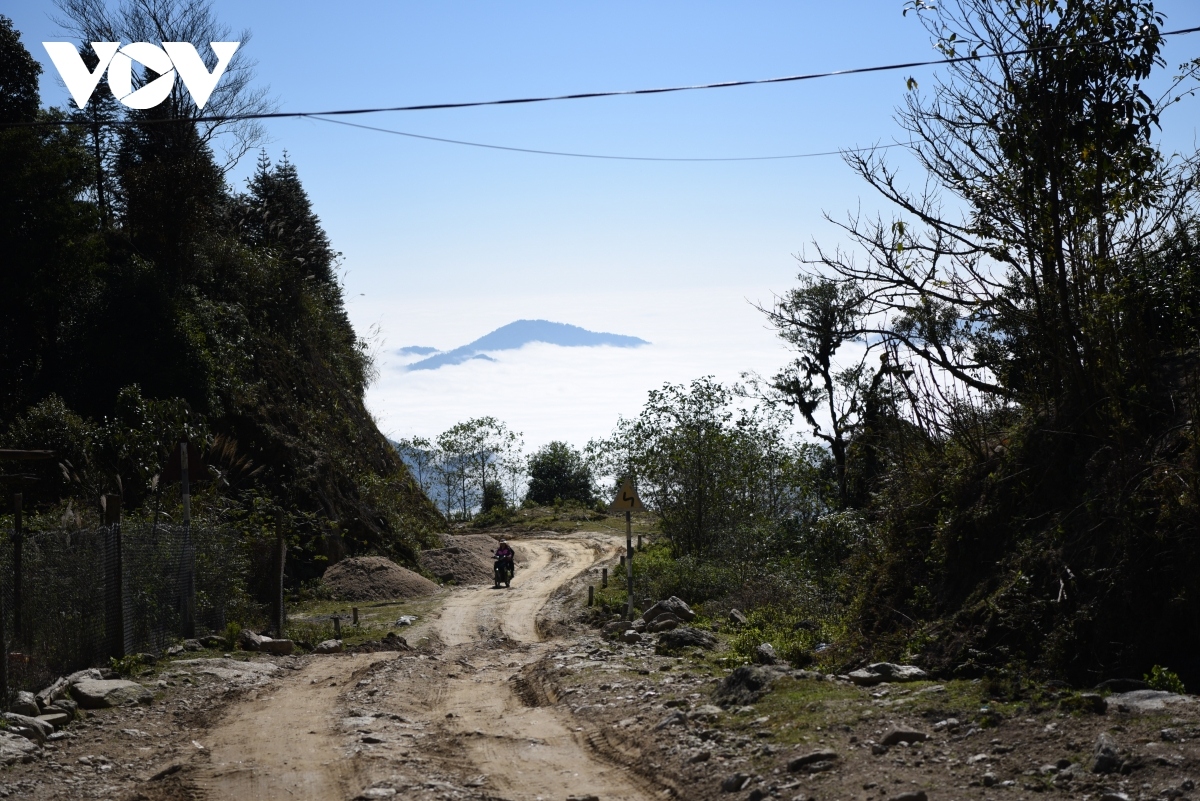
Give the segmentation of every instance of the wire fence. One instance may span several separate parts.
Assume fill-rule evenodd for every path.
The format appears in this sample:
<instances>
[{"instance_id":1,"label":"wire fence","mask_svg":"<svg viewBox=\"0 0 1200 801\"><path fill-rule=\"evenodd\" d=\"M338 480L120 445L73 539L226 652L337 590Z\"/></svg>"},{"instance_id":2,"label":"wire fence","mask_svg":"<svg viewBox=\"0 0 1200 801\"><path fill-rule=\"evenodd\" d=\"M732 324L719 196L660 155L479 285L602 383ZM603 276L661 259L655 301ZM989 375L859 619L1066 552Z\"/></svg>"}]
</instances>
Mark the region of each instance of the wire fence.
<instances>
[{"instance_id":1,"label":"wire fence","mask_svg":"<svg viewBox=\"0 0 1200 801\"><path fill-rule=\"evenodd\" d=\"M7 693L39 689L64 673L140 652L159 653L179 639L224 632L227 620L241 617L250 602L245 591L250 565L249 553L237 531L221 526L156 524L149 521L131 520L84 529L27 531L9 530L0 543L0 614L7 671Z\"/></svg>"}]
</instances>

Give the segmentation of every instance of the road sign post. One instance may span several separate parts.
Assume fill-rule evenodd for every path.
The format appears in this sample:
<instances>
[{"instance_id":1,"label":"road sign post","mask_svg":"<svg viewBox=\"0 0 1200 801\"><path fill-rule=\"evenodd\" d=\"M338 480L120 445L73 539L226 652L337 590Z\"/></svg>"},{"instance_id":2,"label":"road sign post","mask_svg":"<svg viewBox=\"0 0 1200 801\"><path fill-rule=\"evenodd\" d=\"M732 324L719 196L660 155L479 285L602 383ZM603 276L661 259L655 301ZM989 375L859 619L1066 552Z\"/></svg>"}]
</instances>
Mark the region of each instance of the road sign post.
<instances>
[{"instance_id":1,"label":"road sign post","mask_svg":"<svg viewBox=\"0 0 1200 801\"><path fill-rule=\"evenodd\" d=\"M626 618L632 620L634 611L633 600L634 596L633 581L633 565L632 512L637 511L646 511L636 492L631 478L626 477L621 487L609 508L610 513L625 512L626 530L626 547L625 564L627 583L627 599Z\"/></svg>"}]
</instances>

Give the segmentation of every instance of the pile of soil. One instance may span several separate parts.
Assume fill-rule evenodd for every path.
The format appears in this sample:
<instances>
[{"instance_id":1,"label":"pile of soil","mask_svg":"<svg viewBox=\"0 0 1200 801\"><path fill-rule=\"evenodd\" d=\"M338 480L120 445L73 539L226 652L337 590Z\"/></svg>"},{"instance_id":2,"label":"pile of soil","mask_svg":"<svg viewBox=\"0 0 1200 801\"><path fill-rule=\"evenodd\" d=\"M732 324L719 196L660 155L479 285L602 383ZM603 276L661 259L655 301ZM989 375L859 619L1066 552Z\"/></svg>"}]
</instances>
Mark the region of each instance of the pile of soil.
<instances>
[{"instance_id":1,"label":"pile of soil","mask_svg":"<svg viewBox=\"0 0 1200 801\"><path fill-rule=\"evenodd\" d=\"M443 581L460 585L489 584L493 581L493 552L498 545L498 539L486 534L443 535L444 548L423 551L418 558L421 566ZM515 560L519 566L522 557L521 550L514 546Z\"/></svg>"},{"instance_id":2,"label":"pile of soil","mask_svg":"<svg viewBox=\"0 0 1200 801\"><path fill-rule=\"evenodd\" d=\"M350 601L387 600L409 598L428 595L438 591L438 585L418 574L406 569L383 557L371 556L344 559L330 567L324 574L324 581L335 599Z\"/></svg>"}]
</instances>

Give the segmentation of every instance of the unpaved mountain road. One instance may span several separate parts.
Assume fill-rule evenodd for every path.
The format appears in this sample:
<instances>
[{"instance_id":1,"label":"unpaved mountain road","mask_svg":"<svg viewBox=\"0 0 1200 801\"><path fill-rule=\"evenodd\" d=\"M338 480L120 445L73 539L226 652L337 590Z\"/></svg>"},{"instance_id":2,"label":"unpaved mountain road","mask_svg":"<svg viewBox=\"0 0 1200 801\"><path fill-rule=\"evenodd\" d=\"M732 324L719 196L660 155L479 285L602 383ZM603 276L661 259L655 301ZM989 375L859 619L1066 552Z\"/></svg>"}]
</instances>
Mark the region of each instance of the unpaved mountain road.
<instances>
[{"instance_id":1,"label":"unpaved mountain road","mask_svg":"<svg viewBox=\"0 0 1200 801\"><path fill-rule=\"evenodd\" d=\"M262 695L233 705L219 722L202 736L208 759L192 775L193 794L214 801L231 799L332 801L336 799L441 796L519 801L555 801L592 795L608 801L639 801L653 797L619 767L600 761L560 709L527 706L520 696L520 669L541 657L544 647L536 624L537 614L560 586L617 549L617 539L589 535L570 538L520 540L522 557L512 588L468 587L452 590L438 615L409 638L424 635L440 645L433 654L381 653L317 658L266 688Z\"/></svg>"}]
</instances>

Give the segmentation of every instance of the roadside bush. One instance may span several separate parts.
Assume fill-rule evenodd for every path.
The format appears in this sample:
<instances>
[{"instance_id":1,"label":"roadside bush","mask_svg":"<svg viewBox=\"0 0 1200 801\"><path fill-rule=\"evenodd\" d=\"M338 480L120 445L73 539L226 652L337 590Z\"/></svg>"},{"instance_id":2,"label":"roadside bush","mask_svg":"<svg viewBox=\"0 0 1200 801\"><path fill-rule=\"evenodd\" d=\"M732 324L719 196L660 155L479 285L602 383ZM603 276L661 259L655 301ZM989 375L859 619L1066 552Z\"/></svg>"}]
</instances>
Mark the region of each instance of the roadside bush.
<instances>
[{"instance_id":1,"label":"roadside bush","mask_svg":"<svg viewBox=\"0 0 1200 801\"><path fill-rule=\"evenodd\" d=\"M1165 667L1154 665L1149 674L1144 675L1144 680L1152 689L1180 694L1186 693L1184 684L1178 675Z\"/></svg>"}]
</instances>

